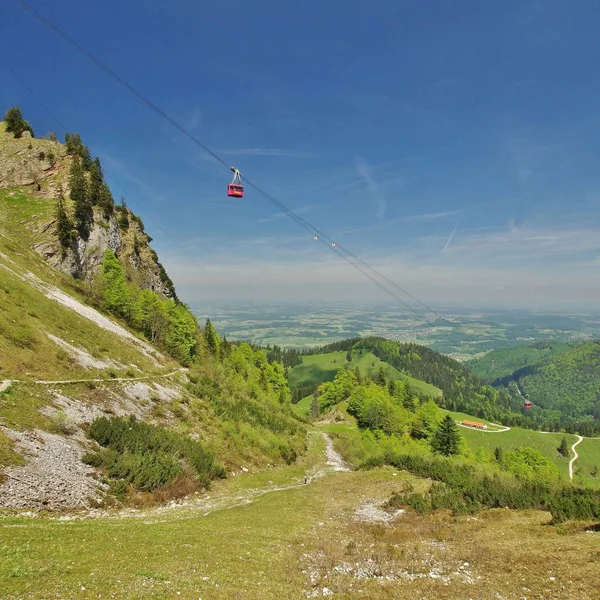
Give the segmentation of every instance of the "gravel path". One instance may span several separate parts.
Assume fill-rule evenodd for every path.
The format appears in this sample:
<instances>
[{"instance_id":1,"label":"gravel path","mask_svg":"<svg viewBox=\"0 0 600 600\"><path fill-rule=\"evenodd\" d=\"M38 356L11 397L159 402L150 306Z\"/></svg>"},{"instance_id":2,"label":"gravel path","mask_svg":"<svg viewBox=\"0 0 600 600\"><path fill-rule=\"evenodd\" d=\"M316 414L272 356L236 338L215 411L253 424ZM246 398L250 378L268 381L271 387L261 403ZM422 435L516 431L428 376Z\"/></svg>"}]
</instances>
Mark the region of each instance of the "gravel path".
<instances>
[{"instance_id":1,"label":"gravel path","mask_svg":"<svg viewBox=\"0 0 600 600\"><path fill-rule=\"evenodd\" d=\"M573 465L579 456L576 450L576 446L577 446L583 441L583 437L579 435L577 435L577 441L572 445L571 449L573 453L573 458L570 460L569 465L569 473L570 479L573 479Z\"/></svg>"},{"instance_id":2,"label":"gravel path","mask_svg":"<svg viewBox=\"0 0 600 600\"><path fill-rule=\"evenodd\" d=\"M324 433L322 433L325 440L326 446L325 452L327 461L326 464L331 467L333 471L350 471L350 468L346 465L341 456L337 451L335 451L332 439Z\"/></svg>"}]
</instances>

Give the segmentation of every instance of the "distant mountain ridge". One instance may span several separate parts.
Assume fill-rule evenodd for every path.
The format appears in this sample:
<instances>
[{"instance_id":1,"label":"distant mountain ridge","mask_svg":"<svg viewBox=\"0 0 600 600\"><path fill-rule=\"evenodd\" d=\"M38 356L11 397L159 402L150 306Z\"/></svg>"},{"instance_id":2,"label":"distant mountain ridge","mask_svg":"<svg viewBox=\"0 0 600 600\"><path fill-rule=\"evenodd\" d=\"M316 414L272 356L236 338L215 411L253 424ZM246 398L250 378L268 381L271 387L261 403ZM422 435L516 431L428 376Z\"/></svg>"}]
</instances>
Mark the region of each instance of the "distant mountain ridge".
<instances>
[{"instance_id":1,"label":"distant mountain ridge","mask_svg":"<svg viewBox=\"0 0 600 600\"><path fill-rule=\"evenodd\" d=\"M314 351L315 354L364 349L370 351L380 360L388 364L402 373L438 388L443 393L434 400L439 406L454 411L463 412L489 420L498 420L510 425L527 425L526 417L519 412L519 403L506 392L497 390L483 382L462 363L419 344L399 342L377 337L366 338L352 338L326 345Z\"/></svg>"},{"instance_id":2,"label":"distant mountain ridge","mask_svg":"<svg viewBox=\"0 0 600 600\"><path fill-rule=\"evenodd\" d=\"M513 426L550 431L563 431L590 436L600 434L600 341L586 342L546 342L493 351L482 358L464 364L419 344L398 342L376 337L353 338L329 344L315 350L314 354L364 349L369 350L379 359L405 374L439 388L444 394L435 400L442 408ZM523 405L528 398L534 404L530 410Z\"/></svg>"}]
</instances>

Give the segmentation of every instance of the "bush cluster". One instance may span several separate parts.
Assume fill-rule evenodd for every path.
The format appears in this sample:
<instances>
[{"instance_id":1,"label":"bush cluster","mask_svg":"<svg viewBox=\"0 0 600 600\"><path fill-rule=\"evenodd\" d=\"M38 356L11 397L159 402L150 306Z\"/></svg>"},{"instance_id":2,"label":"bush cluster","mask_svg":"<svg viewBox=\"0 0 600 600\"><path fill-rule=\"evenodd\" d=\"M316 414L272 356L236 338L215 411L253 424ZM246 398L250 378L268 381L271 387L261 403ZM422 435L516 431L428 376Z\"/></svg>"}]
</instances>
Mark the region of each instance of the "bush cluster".
<instances>
[{"instance_id":1,"label":"bush cluster","mask_svg":"<svg viewBox=\"0 0 600 600\"><path fill-rule=\"evenodd\" d=\"M145 423L136 421L134 417L124 418L117 417L109 419L104 417L94 420L87 435L105 448L99 452L86 454L83 462L103 469L111 479L132 486L138 490L149 492L168 485L187 472L191 472L199 486L207 487L212 479L226 477L225 469L215 462L214 456L199 443L182 434Z\"/></svg>"},{"instance_id":2,"label":"bush cluster","mask_svg":"<svg viewBox=\"0 0 600 600\"><path fill-rule=\"evenodd\" d=\"M386 462L399 469L403 469L421 477L428 477L436 482L425 495L406 492L396 493L391 500L394 505L403 504L411 507L421 513L442 508L449 509L458 514L472 514L483 508L496 508L505 507L515 509L535 508L549 511L556 523L571 519L584 520L600 520L600 493L591 489L564 485L560 483L542 482L531 479L521 479L507 473L482 470L467 462L460 462L450 458L412 454L398 454L387 458L385 462L383 457L370 460L368 466Z\"/></svg>"},{"instance_id":3,"label":"bush cluster","mask_svg":"<svg viewBox=\"0 0 600 600\"><path fill-rule=\"evenodd\" d=\"M190 371L188 389L193 395L209 404L222 423L230 444L237 448L238 452L251 460L259 455L268 456L270 460L282 460L291 464L305 448L305 430L292 414L289 388L281 364L270 363L262 350L253 348L247 343L235 345L221 339L209 320L203 334L207 348L215 357L215 364L198 365Z\"/></svg>"}]
</instances>

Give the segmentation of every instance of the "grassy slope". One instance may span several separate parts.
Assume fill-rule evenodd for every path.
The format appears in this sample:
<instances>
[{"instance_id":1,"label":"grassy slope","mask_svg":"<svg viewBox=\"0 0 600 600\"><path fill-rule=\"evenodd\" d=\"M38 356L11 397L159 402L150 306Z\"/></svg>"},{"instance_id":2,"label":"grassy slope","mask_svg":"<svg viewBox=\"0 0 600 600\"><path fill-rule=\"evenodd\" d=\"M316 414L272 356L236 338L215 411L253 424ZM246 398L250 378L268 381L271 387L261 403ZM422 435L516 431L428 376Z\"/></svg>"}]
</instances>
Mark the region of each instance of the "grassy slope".
<instances>
[{"instance_id":1,"label":"grassy slope","mask_svg":"<svg viewBox=\"0 0 600 600\"><path fill-rule=\"evenodd\" d=\"M307 417L309 412L313 397L314 396L310 395L303 398L297 403L292 405L292 408L295 414L301 417Z\"/></svg>"},{"instance_id":2,"label":"grassy slope","mask_svg":"<svg viewBox=\"0 0 600 600\"><path fill-rule=\"evenodd\" d=\"M290 387L316 385L333 379L340 368L353 369L358 366L363 374L367 376L376 375L379 371L380 367L384 367L386 378L407 381L417 393L436 397L442 393L436 387L402 373L387 363L382 361L366 350L361 354L359 349L352 353L353 359L350 363L346 361L346 352L334 352L326 354L307 356L303 357L303 363L291 369L289 373Z\"/></svg>"},{"instance_id":3,"label":"grassy slope","mask_svg":"<svg viewBox=\"0 0 600 600\"><path fill-rule=\"evenodd\" d=\"M585 481L596 487L600 487L600 473L593 478L590 471L596 466L600 471L600 438L585 438L583 442L577 446L576 450L579 456L578 460L574 463L575 472L578 476L582 476Z\"/></svg>"},{"instance_id":4,"label":"grassy slope","mask_svg":"<svg viewBox=\"0 0 600 600\"><path fill-rule=\"evenodd\" d=\"M460 432L465 439L470 449L474 452L481 448L492 453L497 446L506 451L514 450L526 446L533 447L549 458L558 468L561 474L568 478L569 474L568 464L572 454L567 458L560 457L556 451L564 435L560 433L541 433L537 431L519 428L511 428L510 431L493 433L461 427ZM596 464L600 470L600 439L585 438L583 442L577 446L578 458L574 465L574 470L581 478L581 483L600 488L600 476L595 478L591 476L590 471ZM489 423L484 420L466 414L443 410L444 414L449 414L458 421L466 419ZM566 434L569 449L577 439L576 435Z\"/></svg>"},{"instance_id":5,"label":"grassy slope","mask_svg":"<svg viewBox=\"0 0 600 600\"><path fill-rule=\"evenodd\" d=\"M493 433L461 427L460 431L472 453L482 448L492 454L496 447L500 447L505 451L515 450L527 446L534 448L550 459L558 468L560 473L565 477L569 476L569 459L558 456L557 449L562 439L563 434L559 433L544 434L536 431L518 428L512 428L508 431ZM594 479L590 474L590 470L596 464L600 470L600 439L586 439L576 448L580 457L575 464L575 472L580 471L581 477L581 482L596 487L600 487L600 475ZM323 430L329 433L350 433L357 430L357 426L353 424L339 424L335 423L321 426ZM442 409L443 414L449 414L458 421L465 419L483 422L493 426L490 422L463 413L459 413ZM575 435L566 434L567 440L570 448L577 439Z\"/></svg>"},{"instance_id":6,"label":"grassy slope","mask_svg":"<svg viewBox=\"0 0 600 600\"><path fill-rule=\"evenodd\" d=\"M25 227L23 223L47 222L52 216L52 202L31 196L19 190L0 190L0 263L10 269L0 268L0 379L36 380L83 379L108 376L107 370L84 368L66 351L49 338L47 334L51 334L83 350L96 359L109 359L120 362L124 367L111 370L113 375L125 377L144 375L158 375L172 370L177 365L169 360L158 366L131 343L99 327L93 322L47 297L23 278L30 273L48 285L64 290L70 295L85 303L84 298L72 287L70 278L48 266L30 247L43 235ZM38 410L52 403L53 397L47 388L26 383L15 386L0 395L0 421L14 428L48 427L48 420ZM22 462L6 436L0 433L0 465Z\"/></svg>"},{"instance_id":7,"label":"grassy slope","mask_svg":"<svg viewBox=\"0 0 600 600\"><path fill-rule=\"evenodd\" d=\"M101 374L99 370L82 368L62 349L47 337L46 333L52 334L75 346L80 346L96 358L105 359L109 357L126 365L122 376L130 364L135 364L147 374L164 372L164 368L157 369L152 361L130 343L99 327L88 319L48 298L41 292L20 278L29 272L48 284L65 290L80 301L85 301L72 286L70 278L48 266L30 247L36 235L20 224L24 221L35 222L34 214L41 220L48 219L51 213L52 203L42 199L36 199L17 191L0 190L0 214L2 221L0 228L0 252L11 260L0 258L0 262L10 268L16 275L0 267L0 378L51 379L90 377Z\"/></svg>"},{"instance_id":8,"label":"grassy slope","mask_svg":"<svg viewBox=\"0 0 600 600\"><path fill-rule=\"evenodd\" d=\"M322 596L322 588L333 590L335 598L371 600L420 598L424 597L456 600L465 598L521 597L523 585L529 588L528 598L595 598L596 538L581 531L565 536L562 529L542 526L550 519L545 512L484 511L477 519L436 514L423 518L408 511L388 527L355 521L355 510L366 502L378 503L399 488L406 479L420 491L430 483L390 469L336 473L317 478L309 485L295 485L322 460L323 441L317 437L305 464L237 478L218 484L204 506L142 513L143 518L130 517L67 521L11 517L0 520L0 586L4 598L87 598L91 597L150 598L277 600L281 598L301 598L314 589ZM334 566L346 563L377 566L384 575L405 572L417 574L414 580L377 578L358 579L335 570ZM452 574L466 562L474 583L466 583ZM288 484L293 488L256 496L256 491ZM450 576L449 585L443 578L426 576L433 567ZM519 577L510 576L516 565L528 565Z\"/></svg>"},{"instance_id":9,"label":"grassy slope","mask_svg":"<svg viewBox=\"0 0 600 600\"><path fill-rule=\"evenodd\" d=\"M8 379L19 380L4 392L0 393L0 423L16 430L39 428L52 431L54 422L39 410L56 406L55 390L83 406L89 405L111 414L117 404L122 411L120 399L128 396L125 390L130 384L111 381L115 378L152 377L139 385L170 385L174 379L157 379L160 375L174 371L181 365L166 357L158 364L139 350L135 344L101 328L89 319L47 297L27 279L28 274L33 274L46 285L55 287L84 304L86 300L73 279L49 266L31 247L54 233L41 233L39 223L48 223L52 217L54 201L30 196L27 191L1 189L0 194L0 381ZM158 395L151 390L130 401L153 422L199 436L227 467L235 469L242 465L258 467L278 461L273 455L274 436L260 436L247 424L243 427L231 422L225 423L218 410L204 399L193 397L179 386L173 400L153 401ZM56 344L46 334L52 334L96 359L115 361L121 365L108 369L83 367L73 358L72 353ZM2 466L22 462L15 445L0 430L0 483L3 479ZM96 378L110 380L103 383L50 386L35 383L35 380L75 380ZM211 365L202 363L211 377ZM241 384L240 394L247 393L246 385ZM255 435L250 443L246 438ZM125 410L132 411L129 404Z\"/></svg>"}]
</instances>

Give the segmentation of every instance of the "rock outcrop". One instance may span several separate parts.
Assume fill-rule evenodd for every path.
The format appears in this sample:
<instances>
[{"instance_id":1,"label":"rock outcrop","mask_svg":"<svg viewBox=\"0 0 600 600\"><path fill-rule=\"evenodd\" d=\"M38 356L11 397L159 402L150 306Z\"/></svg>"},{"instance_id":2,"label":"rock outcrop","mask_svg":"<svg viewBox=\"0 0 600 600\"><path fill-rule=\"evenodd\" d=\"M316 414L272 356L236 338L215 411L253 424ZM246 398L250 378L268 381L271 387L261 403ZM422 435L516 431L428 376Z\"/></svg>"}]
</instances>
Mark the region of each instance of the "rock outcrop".
<instances>
[{"instance_id":1,"label":"rock outcrop","mask_svg":"<svg viewBox=\"0 0 600 600\"><path fill-rule=\"evenodd\" d=\"M142 221L127 209L127 219L120 220L118 211L107 217L95 206L94 215L86 236L77 233L70 247L65 251L61 248L56 235L56 224L54 220L37 221L31 225L37 240L33 247L52 266L76 278L91 282L100 270L106 250L113 250L124 265L128 277L141 287L152 290L167 298L175 298L173 285L158 261L156 254L149 246L150 239L144 231ZM69 175L72 158L65 146L57 141L34 138L27 131L18 139L5 132L4 124L0 121L0 188L20 188L35 196L53 201L58 197L60 189L66 200L67 210L72 211L69 199Z\"/></svg>"}]
</instances>

